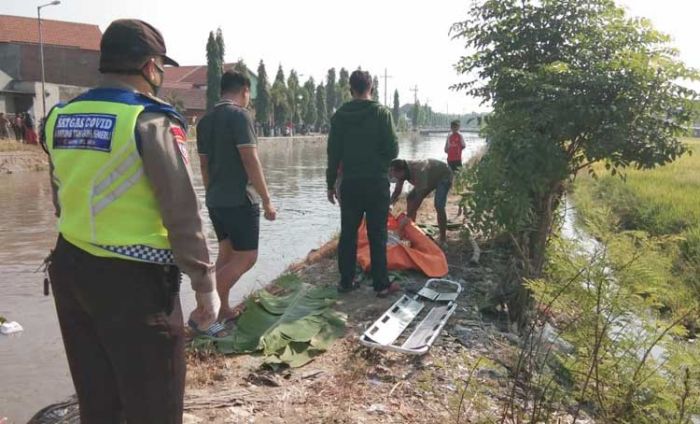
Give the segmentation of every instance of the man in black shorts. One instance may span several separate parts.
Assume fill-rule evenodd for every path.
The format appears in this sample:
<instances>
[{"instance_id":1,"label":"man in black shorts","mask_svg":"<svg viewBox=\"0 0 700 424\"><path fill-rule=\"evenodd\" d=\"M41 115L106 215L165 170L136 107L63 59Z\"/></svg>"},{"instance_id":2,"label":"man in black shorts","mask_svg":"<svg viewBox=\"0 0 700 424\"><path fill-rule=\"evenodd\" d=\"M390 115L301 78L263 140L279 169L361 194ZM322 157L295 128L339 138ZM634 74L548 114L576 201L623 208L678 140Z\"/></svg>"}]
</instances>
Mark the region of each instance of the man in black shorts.
<instances>
[{"instance_id":1,"label":"man in black shorts","mask_svg":"<svg viewBox=\"0 0 700 424\"><path fill-rule=\"evenodd\" d=\"M225 323L236 317L229 303L229 294L232 287L256 262L258 253L260 206L262 202L265 218L271 221L276 218L276 211L272 204L257 151L257 141L252 118L246 108L250 101L250 79L244 74L234 71L226 71L221 78L221 100L200 121L197 127L197 143L203 180L206 188L206 205L219 242L219 253L216 263L217 290L221 299L220 321Z\"/></svg>"}]
</instances>

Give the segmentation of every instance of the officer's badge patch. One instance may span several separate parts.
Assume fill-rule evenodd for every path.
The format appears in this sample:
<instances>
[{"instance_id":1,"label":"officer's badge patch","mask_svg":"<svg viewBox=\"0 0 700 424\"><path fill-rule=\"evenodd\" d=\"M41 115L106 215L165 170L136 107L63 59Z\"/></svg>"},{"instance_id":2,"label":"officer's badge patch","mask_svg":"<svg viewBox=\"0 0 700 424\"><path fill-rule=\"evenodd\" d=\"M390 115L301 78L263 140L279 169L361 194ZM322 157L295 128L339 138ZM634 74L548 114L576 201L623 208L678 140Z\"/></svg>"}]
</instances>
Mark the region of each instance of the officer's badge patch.
<instances>
[{"instance_id":1,"label":"officer's badge patch","mask_svg":"<svg viewBox=\"0 0 700 424\"><path fill-rule=\"evenodd\" d=\"M175 139L177 148L178 148L185 163L189 165L189 157L187 149L186 140L186 134L182 128L178 126L170 126L169 130Z\"/></svg>"},{"instance_id":2,"label":"officer's badge patch","mask_svg":"<svg viewBox=\"0 0 700 424\"><path fill-rule=\"evenodd\" d=\"M53 133L53 148L58 149L73 149L92 150L104 152L110 152L116 121L116 115L108 114L59 114L56 121Z\"/></svg>"}]
</instances>

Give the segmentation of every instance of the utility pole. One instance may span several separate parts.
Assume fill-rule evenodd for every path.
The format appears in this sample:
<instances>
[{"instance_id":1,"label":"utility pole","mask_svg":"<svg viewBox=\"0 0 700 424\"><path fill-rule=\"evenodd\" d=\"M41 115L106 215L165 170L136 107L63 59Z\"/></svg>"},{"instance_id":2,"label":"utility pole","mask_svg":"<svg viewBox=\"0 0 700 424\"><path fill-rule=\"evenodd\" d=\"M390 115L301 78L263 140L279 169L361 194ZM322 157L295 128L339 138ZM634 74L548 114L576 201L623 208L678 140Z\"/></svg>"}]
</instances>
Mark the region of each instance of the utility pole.
<instances>
[{"instance_id":1,"label":"utility pole","mask_svg":"<svg viewBox=\"0 0 700 424\"><path fill-rule=\"evenodd\" d=\"M410 89L414 94L414 104L416 104L418 100L417 95L419 90L417 84L415 87Z\"/></svg>"},{"instance_id":2,"label":"utility pole","mask_svg":"<svg viewBox=\"0 0 700 424\"><path fill-rule=\"evenodd\" d=\"M426 98L425 108L427 113L429 109L429 103L430 99L428 98ZM429 126L433 125L433 122L427 122L427 126L428 124ZM432 121L433 118L432 115L428 115Z\"/></svg>"},{"instance_id":3,"label":"utility pole","mask_svg":"<svg viewBox=\"0 0 700 424\"><path fill-rule=\"evenodd\" d=\"M51 2L37 7L38 23L39 36L40 48L40 56L42 85L42 91L41 95L42 101L42 118L42 126L44 120L46 117L46 101L45 78L44 53L43 36L41 22L41 9L48 6L59 5L61 0L56 0Z\"/></svg>"},{"instance_id":4,"label":"utility pole","mask_svg":"<svg viewBox=\"0 0 700 424\"><path fill-rule=\"evenodd\" d=\"M417 95L418 91L418 87L416 84L415 87L409 90L414 92L414 108L413 106L414 113L414 123L413 128L414 132L417 128L418 124L419 109L417 108L418 100Z\"/></svg>"},{"instance_id":5,"label":"utility pole","mask_svg":"<svg viewBox=\"0 0 700 424\"><path fill-rule=\"evenodd\" d=\"M392 78L392 76L387 75L387 70L385 67L384 76L383 74L384 86L384 105L387 106L388 106L387 99L387 80L390 78Z\"/></svg>"}]
</instances>

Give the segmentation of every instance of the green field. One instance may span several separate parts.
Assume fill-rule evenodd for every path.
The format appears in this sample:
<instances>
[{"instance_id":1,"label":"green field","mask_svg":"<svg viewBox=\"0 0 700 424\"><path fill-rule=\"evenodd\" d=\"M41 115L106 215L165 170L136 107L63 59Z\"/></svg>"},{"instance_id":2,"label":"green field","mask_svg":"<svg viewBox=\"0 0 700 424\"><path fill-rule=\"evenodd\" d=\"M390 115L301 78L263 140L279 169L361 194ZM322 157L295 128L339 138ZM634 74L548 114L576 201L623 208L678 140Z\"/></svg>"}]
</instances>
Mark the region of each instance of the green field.
<instances>
[{"instance_id":1,"label":"green field","mask_svg":"<svg viewBox=\"0 0 700 424\"><path fill-rule=\"evenodd\" d=\"M599 177L595 179L587 175L578 177L573 193L575 203L584 223L589 222L604 214L608 229L601 230L601 226L589 227L594 236L599 238L606 237L600 231L618 234L629 233L627 249L632 250L641 257L640 264L648 269L647 278L631 282L638 292L654 293L658 298L660 308L672 308L691 307L700 300L700 139L685 139L691 152L671 164L651 170L626 170L624 179L606 174L603 166L596 167Z\"/></svg>"},{"instance_id":2,"label":"green field","mask_svg":"<svg viewBox=\"0 0 700 424\"><path fill-rule=\"evenodd\" d=\"M626 170L626 182L618 177L606 176L599 179L597 186L597 194L615 213L621 220L621 224L628 229L641 229L655 235L676 234L695 228L700 224L700 139L687 139L691 152L673 163L653 170Z\"/></svg>"}]
</instances>

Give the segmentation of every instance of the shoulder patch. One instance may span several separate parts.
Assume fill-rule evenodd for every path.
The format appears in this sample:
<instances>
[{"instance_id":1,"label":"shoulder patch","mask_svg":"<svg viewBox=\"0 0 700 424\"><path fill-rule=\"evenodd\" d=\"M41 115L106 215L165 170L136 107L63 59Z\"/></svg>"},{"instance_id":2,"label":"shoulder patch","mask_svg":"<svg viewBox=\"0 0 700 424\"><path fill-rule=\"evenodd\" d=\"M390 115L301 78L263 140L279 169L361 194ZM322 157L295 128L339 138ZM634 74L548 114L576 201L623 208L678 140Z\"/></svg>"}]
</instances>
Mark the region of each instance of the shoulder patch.
<instances>
[{"instance_id":1,"label":"shoulder patch","mask_svg":"<svg viewBox=\"0 0 700 424\"><path fill-rule=\"evenodd\" d=\"M186 134L183 129L179 126L175 125L171 125L169 128L170 133L173 135L175 142L176 146L180 152L185 164L189 165L189 155L187 149L187 139Z\"/></svg>"}]
</instances>

